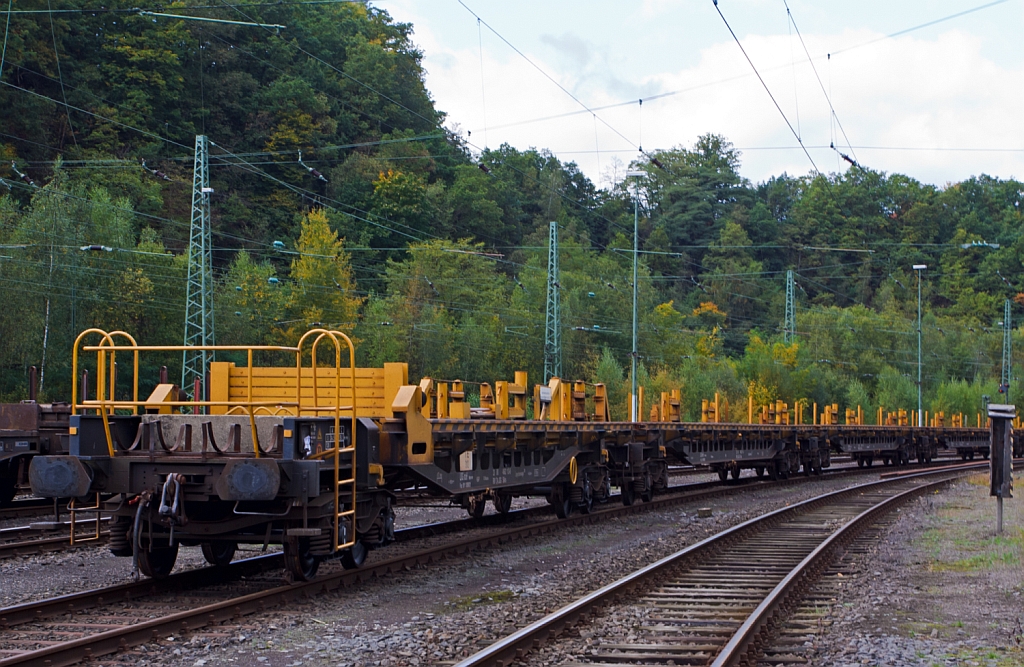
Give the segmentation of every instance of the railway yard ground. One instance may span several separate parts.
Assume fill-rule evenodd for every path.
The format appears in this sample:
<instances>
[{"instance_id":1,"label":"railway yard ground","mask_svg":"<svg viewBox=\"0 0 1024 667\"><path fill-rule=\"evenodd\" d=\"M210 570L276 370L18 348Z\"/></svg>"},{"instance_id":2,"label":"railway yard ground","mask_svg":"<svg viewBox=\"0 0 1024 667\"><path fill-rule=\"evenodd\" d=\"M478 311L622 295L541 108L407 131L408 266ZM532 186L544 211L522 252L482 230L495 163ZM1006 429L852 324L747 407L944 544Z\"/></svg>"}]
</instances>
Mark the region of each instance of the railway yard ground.
<instances>
[{"instance_id":1,"label":"railway yard ground","mask_svg":"<svg viewBox=\"0 0 1024 667\"><path fill-rule=\"evenodd\" d=\"M269 667L451 664L593 590L713 534L764 513L816 495L878 477L867 475L833 480L815 479L798 484L764 488L602 521L482 549L278 607L184 635L169 635L118 654L95 658L90 664L219 666L257 664ZM831 568L813 590L815 630L786 634L793 665L1024 665L1024 509L1019 498L1007 501L1005 536L993 537L994 501L988 496L987 475L977 475L905 505L873 534L854 544L846 558ZM130 581L130 563L114 557L102 546L0 560L0 607ZM540 666L601 662L589 656L599 637L618 636L627 642L642 633L642 612L626 604L573 628L526 657L520 664ZM462 510L425 507L401 513L404 526L463 518ZM205 566L198 549L183 549L175 571ZM394 547L370 554L367 565L395 555ZM426 537L428 544L464 537ZM699 507L711 507L711 517L698 518ZM537 503L517 499L515 510ZM321 575L340 567L332 563L323 565ZM280 571L259 576L279 580ZM88 609L79 618L88 623Z\"/></svg>"}]
</instances>

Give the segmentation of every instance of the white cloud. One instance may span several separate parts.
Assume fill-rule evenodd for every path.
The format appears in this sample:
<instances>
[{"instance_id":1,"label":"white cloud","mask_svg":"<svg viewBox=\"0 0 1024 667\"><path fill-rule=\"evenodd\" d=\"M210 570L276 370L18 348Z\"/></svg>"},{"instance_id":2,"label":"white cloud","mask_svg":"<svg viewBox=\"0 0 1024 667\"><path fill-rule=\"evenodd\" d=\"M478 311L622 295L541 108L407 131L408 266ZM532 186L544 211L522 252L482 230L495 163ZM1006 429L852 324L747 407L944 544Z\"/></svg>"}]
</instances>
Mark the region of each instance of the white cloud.
<instances>
[{"instance_id":1,"label":"white cloud","mask_svg":"<svg viewBox=\"0 0 1024 667\"><path fill-rule=\"evenodd\" d=\"M930 36L909 35L839 52L884 36L876 31L860 29L831 34L803 33L811 54L838 52L829 62L823 58L814 62L861 163L875 169L906 174L939 185L984 172L1003 177L1024 176L1024 152L916 151L879 150L883 148L1024 148L1024 132L1017 117L1024 104L1021 63L996 62L986 55L985 42L978 35L951 28ZM660 100L650 99L642 106L642 143L646 150L689 144L706 132L722 133L739 148L791 147L785 150L745 150L742 172L756 182L783 172L806 174L811 168L788 129L734 42L723 40L703 48L689 66L674 68L657 54L672 45L657 44L658 52L635 51L639 36L624 36L625 46L606 44L555 25L537 33L540 40L519 46L529 58L592 108L615 103L634 97L690 89ZM547 148L566 160L574 160L595 180L615 155L629 162L641 137L641 119L638 104L598 112L614 131L585 113L526 125L520 121L580 111L580 106L485 29L483 66L488 145ZM845 166L827 146L832 137L827 103L795 37L784 34L745 35L742 42L791 122L796 125L819 167L829 172ZM409 6L391 13L416 25L416 42L425 50L428 88L451 122L471 131L473 144L484 145L484 114L481 96L481 61L475 38L449 46L433 30L429 19L404 12ZM654 21L669 15L678 5L668 0L646 0L639 12ZM630 59L629 72L621 49L644 57Z\"/></svg>"}]
</instances>

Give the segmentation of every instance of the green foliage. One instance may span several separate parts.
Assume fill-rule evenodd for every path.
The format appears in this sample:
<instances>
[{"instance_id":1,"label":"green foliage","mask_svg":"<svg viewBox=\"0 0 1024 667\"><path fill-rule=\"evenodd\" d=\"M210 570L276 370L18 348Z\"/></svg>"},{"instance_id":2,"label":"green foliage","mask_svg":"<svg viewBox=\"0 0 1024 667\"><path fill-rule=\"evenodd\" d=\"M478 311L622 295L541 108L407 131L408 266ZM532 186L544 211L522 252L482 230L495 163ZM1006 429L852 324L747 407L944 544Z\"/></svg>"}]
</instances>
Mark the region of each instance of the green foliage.
<instances>
[{"instance_id":1,"label":"green foliage","mask_svg":"<svg viewBox=\"0 0 1024 667\"><path fill-rule=\"evenodd\" d=\"M0 203L0 281L8 298L0 315L0 395L17 397L29 364L42 367L46 395L66 397L71 381L68 354L76 332L86 327L125 328L147 343L178 343L182 334L193 141L198 132L211 137L218 343L290 343L313 324L342 329L356 337L360 364L409 361L411 376L494 382L526 369L532 382L542 382L548 224L558 223L564 376L607 383L614 415L625 407L632 337L632 262L634 209L639 209L639 348L648 408L667 389L682 388L684 416L699 419L701 401L719 392L742 417L747 398L863 407L866 413L917 406L917 283L911 264L928 264L922 285L923 393L932 410L972 413L999 373L1001 308L1005 297L1024 304L1019 276L1024 256L1023 184L982 175L940 188L859 167L821 177L778 176L754 185L740 176L741 155L723 136L708 134L633 165L648 177L600 190L576 167L543 150L500 147L472 154L430 99L411 26L362 3L250 6L245 17L190 1L173 3L175 11L288 25L282 32L101 11L55 15L53 35L45 13L13 16L0 101L5 126L0 155L30 175L38 189L5 172ZM797 342L781 343L786 269L797 271ZM166 358L172 377L181 360ZM82 7L69 0L53 9ZM117 0L108 9L134 8Z\"/></svg>"},{"instance_id":2,"label":"green foliage","mask_svg":"<svg viewBox=\"0 0 1024 667\"><path fill-rule=\"evenodd\" d=\"M977 413L985 414L985 405L983 397L987 395L992 402L999 402L998 383L994 382L984 382L977 378L972 382L961 379L954 379L943 382L936 389L935 396L930 403L930 408L933 413L944 412L948 420L954 414L961 413L965 415L965 423L975 423Z\"/></svg>"}]
</instances>

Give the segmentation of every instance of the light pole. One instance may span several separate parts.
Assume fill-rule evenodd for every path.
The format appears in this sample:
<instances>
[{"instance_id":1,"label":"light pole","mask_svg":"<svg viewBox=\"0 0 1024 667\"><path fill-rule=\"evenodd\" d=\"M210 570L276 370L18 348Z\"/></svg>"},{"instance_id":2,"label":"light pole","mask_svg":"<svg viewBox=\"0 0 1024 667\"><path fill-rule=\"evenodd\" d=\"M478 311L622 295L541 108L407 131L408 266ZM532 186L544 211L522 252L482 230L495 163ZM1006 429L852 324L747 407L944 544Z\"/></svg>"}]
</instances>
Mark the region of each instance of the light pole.
<instances>
[{"instance_id":1,"label":"light pole","mask_svg":"<svg viewBox=\"0 0 1024 667\"><path fill-rule=\"evenodd\" d=\"M639 421L638 386L637 372L638 362L638 216L639 194L639 181L635 180L634 205L633 271L632 318L632 341L631 364L632 389L630 405L630 420L634 422ZM643 171L627 171L626 177L640 178L647 174Z\"/></svg>"},{"instance_id":2,"label":"light pole","mask_svg":"<svg viewBox=\"0 0 1024 667\"><path fill-rule=\"evenodd\" d=\"M927 269L927 265L921 264L915 264L912 268L917 273L918 281L918 317L917 326L918 348L918 369L917 385L918 401L918 426L923 426L922 384L922 310L921 305L922 283L922 271Z\"/></svg>"}]
</instances>

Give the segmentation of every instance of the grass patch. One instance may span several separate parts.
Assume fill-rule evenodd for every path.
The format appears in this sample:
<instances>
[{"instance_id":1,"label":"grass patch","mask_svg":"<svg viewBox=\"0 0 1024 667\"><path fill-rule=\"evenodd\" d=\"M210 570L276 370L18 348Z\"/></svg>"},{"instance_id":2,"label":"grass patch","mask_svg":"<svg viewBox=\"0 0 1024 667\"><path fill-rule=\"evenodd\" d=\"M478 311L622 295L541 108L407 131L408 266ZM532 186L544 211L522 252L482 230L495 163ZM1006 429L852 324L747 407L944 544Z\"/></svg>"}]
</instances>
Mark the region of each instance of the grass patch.
<instances>
[{"instance_id":1,"label":"grass patch","mask_svg":"<svg viewBox=\"0 0 1024 667\"><path fill-rule=\"evenodd\" d=\"M990 473L977 473L979 474L970 475L967 479L968 483L972 485L984 487L989 487L990 483Z\"/></svg>"},{"instance_id":2,"label":"grass patch","mask_svg":"<svg viewBox=\"0 0 1024 667\"><path fill-rule=\"evenodd\" d=\"M949 561L938 560L936 552L932 552L935 561L928 566L931 571L975 572L989 570L998 567L1015 567L1021 564L1024 551L1024 529L1018 529L1003 535L979 539L954 538L951 542L961 553L962 557Z\"/></svg>"}]
</instances>

